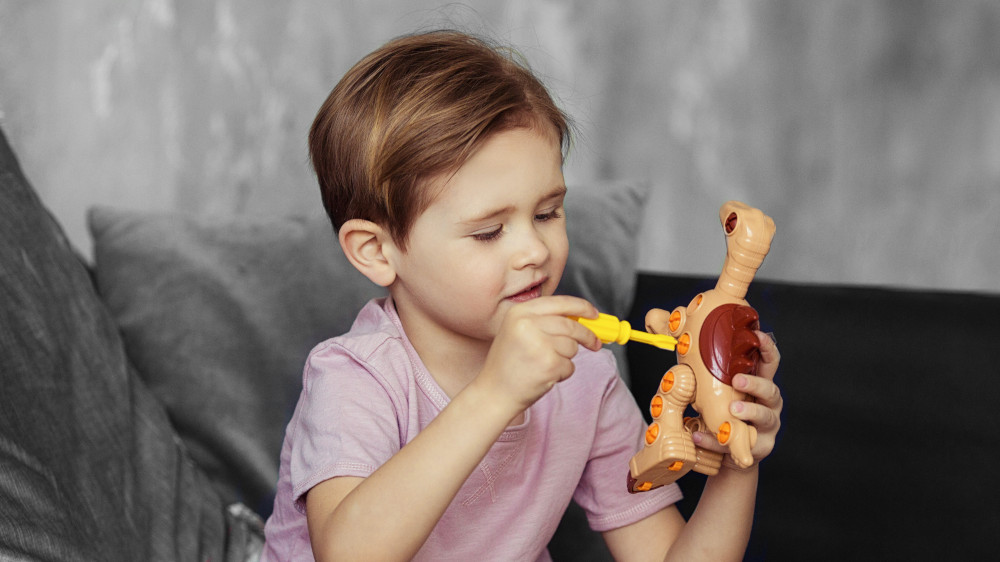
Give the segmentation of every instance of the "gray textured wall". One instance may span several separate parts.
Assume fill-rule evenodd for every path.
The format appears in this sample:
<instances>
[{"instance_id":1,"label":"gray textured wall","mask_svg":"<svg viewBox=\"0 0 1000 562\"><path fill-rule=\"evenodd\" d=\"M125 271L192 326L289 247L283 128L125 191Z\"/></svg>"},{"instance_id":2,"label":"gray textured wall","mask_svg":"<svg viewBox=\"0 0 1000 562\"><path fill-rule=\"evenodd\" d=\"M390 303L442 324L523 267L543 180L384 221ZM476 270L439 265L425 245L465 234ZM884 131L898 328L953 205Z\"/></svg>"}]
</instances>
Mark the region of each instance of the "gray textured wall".
<instances>
[{"instance_id":1,"label":"gray textured wall","mask_svg":"<svg viewBox=\"0 0 1000 562\"><path fill-rule=\"evenodd\" d=\"M714 217L721 201L737 198L766 209L778 222L777 239L760 275L774 279L1000 291L1000 4L989 0L845 0L505 1L478 0L437 8L442 2L291 0L93 0L86 2L0 0L0 121L35 186L85 254L90 253L83 212L94 203L144 209L176 209L221 217L317 211L318 200L305 149L305 135L314 113L340 75L359 57L393 36L421 27L456 25L488 33L518 46L577 120L582 132L566 170L569 181L585 184L596 178L648 178L655 185L639 251L644 269L717 274L723 250Z\"/></svg>"}]
</instances>

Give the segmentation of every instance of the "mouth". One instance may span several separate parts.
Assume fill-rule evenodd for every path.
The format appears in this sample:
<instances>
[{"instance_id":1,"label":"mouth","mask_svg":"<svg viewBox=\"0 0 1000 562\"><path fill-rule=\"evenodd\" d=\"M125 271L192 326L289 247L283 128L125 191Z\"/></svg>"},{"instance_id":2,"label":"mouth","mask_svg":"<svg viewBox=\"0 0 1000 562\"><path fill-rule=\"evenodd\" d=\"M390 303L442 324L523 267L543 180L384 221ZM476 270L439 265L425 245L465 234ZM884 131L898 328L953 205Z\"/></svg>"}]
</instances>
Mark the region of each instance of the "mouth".
<instances>
[{"instance_id":1,"label":"mouth","mask_svg":"<svg viewBox=\"0 0 1000 562\"><path fill-rule=\"evenodd\" d=\"M542 293L542 287L547 278L540 280L520 291L510 296L506 297L506 300L517 302L523 302L540 297Z\"/></svg>"}]
</instances>

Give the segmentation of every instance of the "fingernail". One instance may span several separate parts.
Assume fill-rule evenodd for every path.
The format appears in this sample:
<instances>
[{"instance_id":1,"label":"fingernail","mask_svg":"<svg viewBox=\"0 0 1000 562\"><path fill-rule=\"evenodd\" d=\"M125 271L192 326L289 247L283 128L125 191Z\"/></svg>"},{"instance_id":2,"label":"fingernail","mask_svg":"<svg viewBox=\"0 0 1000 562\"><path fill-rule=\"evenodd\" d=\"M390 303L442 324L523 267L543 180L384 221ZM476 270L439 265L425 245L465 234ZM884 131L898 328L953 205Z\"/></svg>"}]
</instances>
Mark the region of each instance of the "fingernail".
<instances>
[{"instance_id":1,"label":"fingernail","mask_svg":"<svg viewBox=\"0 0 1000 562\"><path fill-rule=\"evenodd\" d=\"M703 437L701 434L697 433L693 433L692 435L692 439L695 444L699 444L703 441Z\"/></svg>"},{"instance_id":2,"label":"fingernail","mask_svg":"<svg viewBox=\"0 0 1000 562\"><path fill-rule=\"evenodd\" d=\"M745 389L748 384L746 377L742 375L738 375L733 378L733 384L735 388L740 389Z\"/></svg>"},{"instance_id":3,"label":"fingernail","mask_svg":"<svg viewBox=\"0 0 1000 562\"><path fill-rule=\"evenodd\" d=\"M744 404L741 402L733 402L731 405L731 411L734 413L741 413L744 409Z\"/></svg>"}]
</instances>

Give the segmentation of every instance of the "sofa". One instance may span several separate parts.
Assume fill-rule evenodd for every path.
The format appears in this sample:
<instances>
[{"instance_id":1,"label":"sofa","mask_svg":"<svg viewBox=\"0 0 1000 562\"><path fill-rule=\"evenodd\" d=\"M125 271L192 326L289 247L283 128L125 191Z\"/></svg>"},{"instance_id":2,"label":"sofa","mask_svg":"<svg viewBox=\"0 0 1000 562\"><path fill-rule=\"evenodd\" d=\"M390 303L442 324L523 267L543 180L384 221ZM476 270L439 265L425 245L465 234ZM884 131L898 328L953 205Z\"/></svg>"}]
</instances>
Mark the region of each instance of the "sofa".
<instances>
[{"instance_id":1,"label":"sofa","mask_svg":"<svg viewBox=\"0 0 1000 562\"><path fill-rule=\"evenodd\" d=\"M300 388L302 362L313 345L346 330L363 303L382 292L347 265L323 216L215 220L179 214L95 208L87 215L93 239L93 260L80 257L31 187L5 137L0 134L0 560L256 560L262 544L262 524L272 507L281 439ZM777 449L763 464L749 559L930 558L984 558L997 546L1000 510L992 463L1000 438L990 415L999 392L995 318L1000 318L1000 295L767 282L765 265L747 297L760 313L764 330L774 332L783 356L778 379L786 402ZM566 198L572 255L559 291L588 298L602 310L641 325L649 308L674 308L715 283L711 278L637 271L635 241L648 187L639 182L594 182ZM674 355L645 345L612 346L636 400L644 407ZM608 560L608 552L572 504L549 546L555 560ZM690 515L705 479L690 473L680 481L686 495L679 508Z\"/></svg>"}]
</instances>

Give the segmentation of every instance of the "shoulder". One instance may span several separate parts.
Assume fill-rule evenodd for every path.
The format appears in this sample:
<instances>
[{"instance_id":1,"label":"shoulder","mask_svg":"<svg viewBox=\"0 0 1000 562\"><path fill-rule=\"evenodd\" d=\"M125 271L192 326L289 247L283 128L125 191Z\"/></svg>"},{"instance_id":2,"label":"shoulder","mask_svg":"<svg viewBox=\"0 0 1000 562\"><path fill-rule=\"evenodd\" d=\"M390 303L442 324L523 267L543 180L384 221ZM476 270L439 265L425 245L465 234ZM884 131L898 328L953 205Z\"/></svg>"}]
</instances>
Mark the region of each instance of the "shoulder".
<instances>
[{"instance_id":1,"label":"shoulder","mask_svg":"<svg viewBox=\"0 0 1000 562\"><path fill-rule=\"evenodd\" d=\"M332 453L356 455L353 467L361 466L360 472L346 472L338 475L364 476L393 454L405 441L409 426L409 412L413 386L410 362L405 360L405 351L400 351L399 335L383 316L380 302L377 298L363 308L349 333L323 341L311 351L305 363L302 388L296 408L286 434L286 444L291 444L294 463L300 474L318 475L320 468L335 464ZM377 450L378 455L367 457L356 452Z\"/></svg>"},{"instance_id":2,"label":"shoulder","mask_svg":"<svg viewBox=\"0 0 1000 562\"><path fill-rule=\"evenodd\" d=\"M359 313L349 332L322 342L311 350L306 361L303 376L303 390L310 393L316 385L334 382L338 385L375 384L394 394L406 386L408 360L402 333L387 311L385 299L372 299Z\"/></svg>"},{"instance_id":3,"label":"shoulder","mask_svg":"<svg viewBox=\"0 0 1000 562\"><path fill-rule=\"evenodd\" d=\"M310 354L310 358L327 354L348 353L366 361L384 351L387 345L392 349L394 341L402 345L403 335L397 323L393 321L391 306L382 298L370 300L359 312L349 331L344 334L328 339L314 347Z\"/></svg>"}]
</instances>

